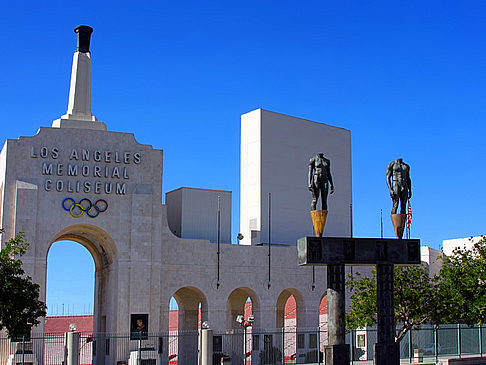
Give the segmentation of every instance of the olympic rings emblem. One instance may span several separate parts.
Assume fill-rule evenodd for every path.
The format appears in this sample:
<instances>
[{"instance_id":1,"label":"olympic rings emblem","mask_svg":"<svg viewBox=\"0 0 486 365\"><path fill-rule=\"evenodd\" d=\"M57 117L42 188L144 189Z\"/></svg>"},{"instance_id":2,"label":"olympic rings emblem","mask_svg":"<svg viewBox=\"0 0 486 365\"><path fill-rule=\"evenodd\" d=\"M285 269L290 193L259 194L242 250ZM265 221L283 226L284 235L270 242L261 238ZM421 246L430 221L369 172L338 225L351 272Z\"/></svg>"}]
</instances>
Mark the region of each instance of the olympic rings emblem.
<instances>
[{"instance_id":1,"label":"olympic rings emblem","mask_svg":"<svg viewBox=\"0 0 486 365\"><path fill-rule=\"evenodd\" d=\"M63 209L68 212L69 212L72 217L77 218L81 217L85 212L88 217L92 218L96 218L100 213L104 212L108 209L108 205L107 201L103 199L99 199L93 204L90 199L86 198L81 199L78 203L72 198L68 197L63 200L61 204Z\"/></svg>"}]
</instances>

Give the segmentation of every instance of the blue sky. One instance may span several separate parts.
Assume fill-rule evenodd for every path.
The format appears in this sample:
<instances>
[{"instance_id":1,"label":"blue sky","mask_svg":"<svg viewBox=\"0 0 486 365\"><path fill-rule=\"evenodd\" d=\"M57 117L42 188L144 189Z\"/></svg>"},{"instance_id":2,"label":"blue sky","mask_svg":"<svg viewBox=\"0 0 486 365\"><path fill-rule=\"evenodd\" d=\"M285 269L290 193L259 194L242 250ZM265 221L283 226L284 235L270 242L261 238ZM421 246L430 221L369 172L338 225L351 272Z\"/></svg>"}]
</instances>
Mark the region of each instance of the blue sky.
<instances>
[{"instance_id":1,"label":"blue sky","mask_svg":"<svg viewBox=\"0 0 486 365\"><path fill-rule=\"evenodd\" d=\"M421 238L423 244L438 248L443 239L483 234L486 219L484 185L486 98L486 4L481 1L263 1L242 1L64 2L5 2L0 9L2 55L0 65L1 140L35 134L39 126L47 126L66 111L72 54L75 48L75 36L72 30L78 24L88 24L94 28L91 47L92 59L93 113L112 130L134 133L138 141L164 150L163 193L182 186L233 190L233 237L239 232L239 119L242 114L258 107L351 129L352 140L354 233L358 236L379 236L380 208L384 211L385 236L393 235L388 216L391 203L386 189L384 173L388 162L400 156L410 164L413 184L413 236ZM188 157L196 155L197 159L189 174L184 166Z\"/></svg>"}]
</instances>

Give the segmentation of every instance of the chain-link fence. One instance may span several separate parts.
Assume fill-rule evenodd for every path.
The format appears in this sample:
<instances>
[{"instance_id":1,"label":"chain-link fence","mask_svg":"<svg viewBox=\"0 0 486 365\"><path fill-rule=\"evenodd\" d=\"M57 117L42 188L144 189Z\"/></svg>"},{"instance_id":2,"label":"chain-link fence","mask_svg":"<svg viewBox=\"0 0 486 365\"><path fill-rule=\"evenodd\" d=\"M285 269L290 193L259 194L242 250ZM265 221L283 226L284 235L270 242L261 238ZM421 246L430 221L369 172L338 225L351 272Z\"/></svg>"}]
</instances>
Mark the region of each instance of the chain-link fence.
<instances>
[{"instance_id":1,"label":"chain-link fence","mask_svg":"<svg viewBox=\"0 0 486 365\"><path fill-rule=\"evenodd\" d=\"M327 345L327 332L321 328L315 329L285 328L272 330L256 329L249 327L213 332L213 364L251 365L324 364L324 350ZM79 352L79 365L198 365L198 348L200 339L197 331L171 331L166 333L140 334L89 334L81 333L77 344ZM481 327L470 327L463 325L445 325L438 327L424 327L409 331L400 343L400 356L403 362L413 362L475 355L482 356L485 349L486 329ZM61 333L37 335L33 334L29 338L13 339L0 336L0 365L64 365L66 360L66 335ZM346 335L346 341L350 346L351 363L372 363L377 335L376 329L356 329Z\"/></svg>"}]
</instances>

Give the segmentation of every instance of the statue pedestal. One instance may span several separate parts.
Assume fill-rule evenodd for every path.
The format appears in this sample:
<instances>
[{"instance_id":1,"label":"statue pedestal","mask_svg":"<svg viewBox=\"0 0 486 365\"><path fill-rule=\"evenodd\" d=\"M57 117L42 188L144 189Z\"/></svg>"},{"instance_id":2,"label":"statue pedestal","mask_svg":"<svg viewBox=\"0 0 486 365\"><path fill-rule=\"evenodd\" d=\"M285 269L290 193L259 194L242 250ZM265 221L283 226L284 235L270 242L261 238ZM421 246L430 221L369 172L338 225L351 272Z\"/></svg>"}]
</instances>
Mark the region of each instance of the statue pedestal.
<instances>
[{"instance_id":1,"label":"statue pedestal","mask_svg":"<svg viewBox=\"0 0 486 365\"><path fill-rule=\"evenodd\" d=\"M327 214L327 210L311 210L312 223L314 226L314 231L316 235L316 237L322 237L322 232L324 232L324 227L326 226Z\"/></svg>"},{"instance_id":2,"label":"statue pedestal","mask_svg":"<svg viewBox=\"0 0 486 365\"><path fill-rule=\"evenodd\" d=\"M400 365L400 348L398 343L376 343L374 346L374 360L373 365Z\"/></svg>"},{"instance_id":3,"label":"statue pedestal","mask_svg":"<svg viewBox=\"0 0 486 365\"><path fill-rule=\"evenodd\" d=\"M347 344L341 344L339 345L330 345L325 347L325 364L336 365L350 365L350 346Z\"/></svg>"},{"instance_id":4,"label":"statue pedestal","mask_svg":"<svg viewBox=\"0 0 486 365\"><path fill-rule=\"evenodd\" d=\"M391 214L391 218L394 229L396 236L398 239L402 239L404 229L407 216L406 214Z\"/></svg>"}]
</instances>

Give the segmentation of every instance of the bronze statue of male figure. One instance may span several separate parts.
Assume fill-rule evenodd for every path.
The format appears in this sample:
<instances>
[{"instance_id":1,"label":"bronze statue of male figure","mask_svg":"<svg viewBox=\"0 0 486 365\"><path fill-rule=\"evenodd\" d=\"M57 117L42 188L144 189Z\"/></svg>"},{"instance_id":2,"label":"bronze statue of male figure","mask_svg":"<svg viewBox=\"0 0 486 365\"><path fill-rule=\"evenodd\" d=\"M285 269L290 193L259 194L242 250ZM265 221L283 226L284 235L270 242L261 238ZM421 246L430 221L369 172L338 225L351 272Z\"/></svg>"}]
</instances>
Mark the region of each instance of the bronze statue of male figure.
<instances>
[{"instance_id":1,"label":"bronze statue of male figure","mask_svg":"<svg viewBox=\"0 0 486 365\"><path fill-rule=\"evenodd\" d=\"M400 203L400 214L406 214L406 207L408 200L412 197L410 171L410 166L404 162L402 158L399 158L389 163L386 173L387 183L393 203L391 214L396 214L397 212L399 201Z\"/></svg>"},{"instance_id":2,"label":"bronze statue of male figure","mask_svg":"<svg viewBox=\"0 0 486 365\"><path fill-rule=\"evenodd\" d=\"M312 193L312 199L311 210L316 210L318 200L320 195L321 199L322 210L327 210L327 202L328 190L330 187L330 193L334 193L334 188L333 181L330 169L330 160L324 157L323 153L318 153L317 155L311 158L309 163L308 186L309 191Z\"/></svg>"}]
</instances>

